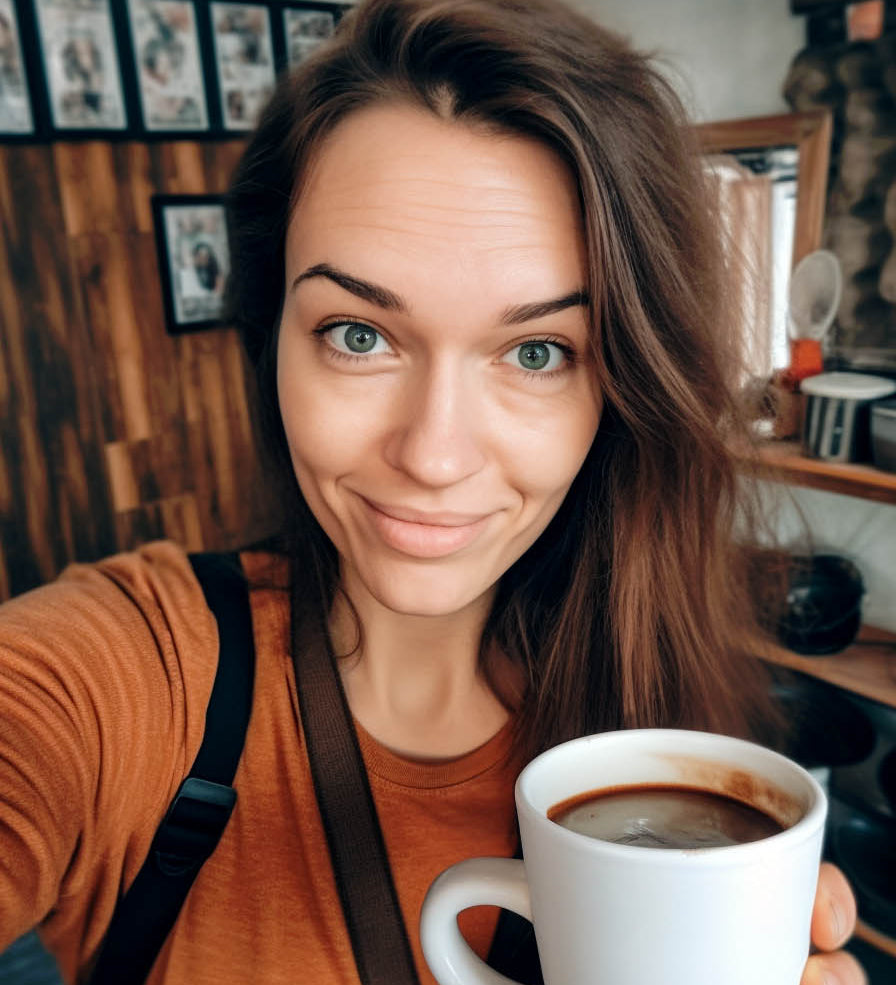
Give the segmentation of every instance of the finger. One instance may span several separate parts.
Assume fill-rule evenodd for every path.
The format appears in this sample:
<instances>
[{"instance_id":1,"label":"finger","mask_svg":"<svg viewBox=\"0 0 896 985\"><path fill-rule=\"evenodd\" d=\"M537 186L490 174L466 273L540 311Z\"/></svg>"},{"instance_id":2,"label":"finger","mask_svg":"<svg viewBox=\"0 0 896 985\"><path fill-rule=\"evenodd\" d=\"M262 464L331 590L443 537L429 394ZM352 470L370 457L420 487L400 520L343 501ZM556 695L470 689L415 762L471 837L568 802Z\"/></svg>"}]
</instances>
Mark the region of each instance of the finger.
<instances>
[{"instance_id":1,"label":"finger","mask_svg":"<svg viewBox=\"0 0 896 985\"><path fill-rule=\"evenodd\" d=\"M868 979L863 969L855 957L846 951L838 951L832 953L815 955L809 958L802 977L800 985L867 985Z\"/></svg>"},{"instance_id":2,"label":"finger","mask_svg":"<svg viewBox=\"0 0 896 985\"><path fill-rule=\"evenodd\" d=\"M857 915L855 898L848 882L843 874L835 865L825 862L820 867L818 886L811 924L811 939L814 946L823 951L831 951L843 945L853 933Z\"/></svg>"}]
</instances>

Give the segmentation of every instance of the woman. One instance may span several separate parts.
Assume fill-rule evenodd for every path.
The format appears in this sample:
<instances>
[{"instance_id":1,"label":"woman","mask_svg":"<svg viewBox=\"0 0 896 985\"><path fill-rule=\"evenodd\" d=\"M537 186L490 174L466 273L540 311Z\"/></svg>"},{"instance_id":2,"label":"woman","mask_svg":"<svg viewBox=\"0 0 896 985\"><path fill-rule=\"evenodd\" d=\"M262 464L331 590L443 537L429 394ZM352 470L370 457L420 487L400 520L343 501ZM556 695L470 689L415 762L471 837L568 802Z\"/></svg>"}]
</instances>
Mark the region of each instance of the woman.
<instances>
[{"instance_id":1,"label":"woman","mask_svg":"<svg viewBox=\"0 0 896 985\"><path fill-rule=\"evenodd\" d=\"M253 715L236 781L239 803L214 857L203 868L149 982L357 982L306 758L291 663L327 634L354 720L420 979L431 984L416 937L420 902L434 875L459 858L515 852L512 782L526 758L567 736L616 727L670 725L747 732L761 710L737 554L730 540L737 479L724 442L738 420L720 337L724 299L715 238L688 129L673 95L642 58L586 20L555 5L507 0L368 0L347 18L338 36L278 89L238 169L229 203L233 254L230 303L258 375L263 421L284 485L289 567L267 554L247 553L257 658ZM160 818L196 752L216 661L216 630L183 554L174 545L152 545L135 554L71 570L59 582L6 605L2 625L4 661L0 851L18 864L0 869L0 927L11 937L39 920L69 979L92 963L120 892L135 876ZM854 902L839 873L827 867L819 887L812 938L821 950L839 947L854 925ZM803 982L862 982L853 958L839 952L812 956ZM487 952L497 916L470 910L462 929L481 954Z\"/></svg>"}]
</instances>

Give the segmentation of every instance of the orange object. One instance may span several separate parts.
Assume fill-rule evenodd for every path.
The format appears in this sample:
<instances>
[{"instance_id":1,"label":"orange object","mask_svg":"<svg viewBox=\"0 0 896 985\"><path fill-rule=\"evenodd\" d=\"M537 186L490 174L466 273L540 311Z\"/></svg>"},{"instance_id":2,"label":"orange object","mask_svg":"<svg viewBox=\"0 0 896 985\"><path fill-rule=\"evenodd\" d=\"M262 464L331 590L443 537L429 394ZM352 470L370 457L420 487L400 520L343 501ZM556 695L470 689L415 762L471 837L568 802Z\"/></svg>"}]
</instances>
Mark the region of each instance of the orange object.
<instances>
[{"instance_id":1,"label":"orange object","mask_svg":"<svg viewBox=\"0 0 896 985\"><path fill-rule=\"evenodd\" d=\"M787 372L788 378L794 382L798 382L808 377L822 372L824 367L820 340L808 338L790 339L790 366Z\"/></svg>"},{"instance_id":2,"label":"orange object","mask_svg":"<svg viewBox=\"0 0 896 985\"><path fill-rule=\"evenodd\" d=\"M65 981L84 981L120 892L130 884L148 851L159 821L198 751L217 660L217 629L182 549L159 542L94 565L72 566L59 580L7 603L0 629L0 860L0 949L40 920L43 939L55 954ZM346 985L358 978L305 751L290 655L290 606L286 563L268 554L242 554L249 581L257 659L251 720L237 774L238 806L212 859L203 868L146 985L309 982L313 985ZM355 725L421 984L437 985L423 958L418 932L420 907L431 881L450 864L478 854L511 856L517 846L513 786L523 762L515 749L512 719L489 742L454 760L421 761L400 757ZM498 916L494 908L474 908L463 913L461 931L480 956L487 954Z\"/></svg>"},{"instance_id":3,"label":"orange object","mask_svg":"<svg viewBox=\"0 0 896 985\"><path fill-rule=\"evenodd\" d=\"M864 2L854 3L847 6L847 32L849 41L864 40L873 40L879 38L883 32L885 0L864 0Z\"/></svg>"}]
</instances>

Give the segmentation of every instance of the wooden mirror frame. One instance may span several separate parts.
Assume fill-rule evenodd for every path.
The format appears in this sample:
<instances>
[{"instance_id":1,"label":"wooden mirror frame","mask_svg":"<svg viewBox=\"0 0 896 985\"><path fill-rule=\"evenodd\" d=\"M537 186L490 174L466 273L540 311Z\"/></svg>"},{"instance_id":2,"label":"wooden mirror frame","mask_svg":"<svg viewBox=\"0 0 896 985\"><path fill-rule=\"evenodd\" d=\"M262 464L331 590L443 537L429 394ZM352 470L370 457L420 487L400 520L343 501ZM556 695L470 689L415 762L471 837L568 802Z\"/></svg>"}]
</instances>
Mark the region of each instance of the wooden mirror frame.
<instances>
[{"instance_id":1,"label":"wooden mirror frame","mask_svg":"<svg viewBox=\"0 0 896 985\"><path fill-rule=\"evenodd\" d=\"M799 152L797 170L797 201L792 266L822 244L832 132L832 117L827 109L788 114L696 124L695 129L703 151L708 154L766 147L796 146ZM809 487L896 505L896 476L861 464L838 464L804 458L796 442L769 442L762 448L760 473L767 477Z\"/></svg>"},{"instance_id":2,"label":"wooden mirror frame","mask_svg":"<svg viewBox=\"0 0 896 985\"><path fill-rule=\"evenodd\" d=\"M793 245L792 268L807 254L821 247L826 200L832 130L832 118L828 109L696 124L698 138L705 153L721 153L750 149L794 146L798 149L796 214Z\"/></svg>"}]
</instances>

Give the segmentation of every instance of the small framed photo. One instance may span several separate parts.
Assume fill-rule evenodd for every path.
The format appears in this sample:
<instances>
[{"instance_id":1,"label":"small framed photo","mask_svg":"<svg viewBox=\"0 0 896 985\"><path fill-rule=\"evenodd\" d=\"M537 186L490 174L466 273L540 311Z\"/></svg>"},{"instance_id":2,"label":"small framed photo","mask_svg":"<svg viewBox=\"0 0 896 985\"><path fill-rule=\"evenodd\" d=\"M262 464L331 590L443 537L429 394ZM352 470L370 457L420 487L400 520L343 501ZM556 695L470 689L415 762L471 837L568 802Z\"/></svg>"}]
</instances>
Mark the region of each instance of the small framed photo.
<instances>
[{"instance_id":1,"label":"small framed photo","mask_svg":"<svg viewBox=\"0 0 896 985\"><path fill-rule=\"evenodd\" d=\"M191 0L127 0L127 11L136 72L137 88L144 129L150 132L205 132L210 127L195 3Z\"/></svg>"},{"instance_id":2,"label":"small framed photo","mask_svg":"<svg viewBox=\"0 0 896 985\"><path fill-rule=\"evenodd\" d=\"M19 20L14 0L0 0L0 139L12 137L26 137L35 133L36 129L31 97L26 71Z\"/></svg>"},{"instance_id":3,"label":"small framed photo","mask_svg":"<svg viewBox=\"0 0 896 985\"><path fill-rule=\"evenodd\" d=\"M210 4L211 27L222 124L225 130L247 131L253 128L260 111L272 92L275 81L275 71L270 14L268 7L257 3L218 2L213 0Z\"/></svg>"},{"instance_id":4,"label":"small framed photo","mask_svg":"<svg viewBox=\"0 0 896 985\"><path fill-rule=\"evenodd\" d=\"M215 195L156 195L151 198L167 328L170 335L221 325L224 287L230 267L230 263L223 198Z\"/></svg>"},{"instance_id":5,"label":"small framed photo","mask_svg":"<svg viewBox=\"0 0 896 985\"><path fill-rule=\"evenodd\" d=\"M345 6L341 4L310 2L289 2L282 8L281 13L285 55L284 64L287 69L292 69L300 64L323 42L332 36Z\"/></svg>"},{"instance_id":6,"label":"small framed photo","mask_svg":"<svg viewBox=\"0 0 896 985\"><path fill-rule=\"evenodd\" d=\"M37 17L38 38L45 78L52 126L56 131L127 131L128 123L114 23L109 0L33 0Z\"/></svg>"}]
</instances>

